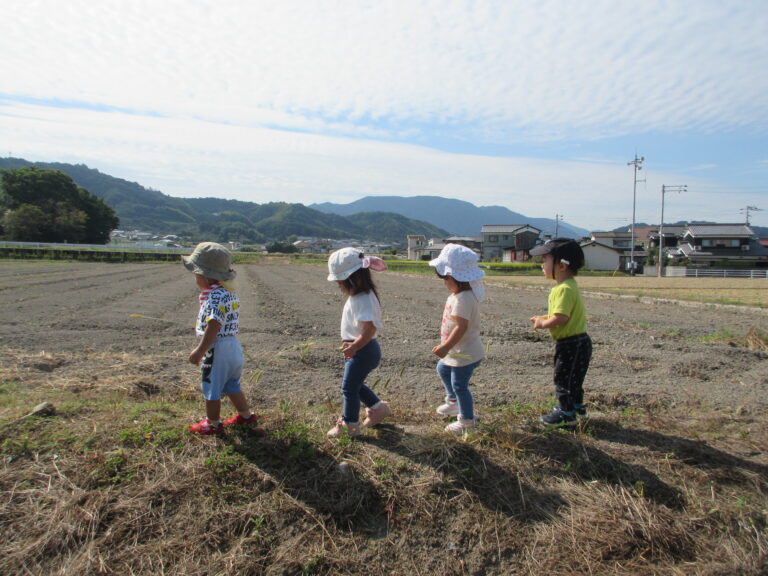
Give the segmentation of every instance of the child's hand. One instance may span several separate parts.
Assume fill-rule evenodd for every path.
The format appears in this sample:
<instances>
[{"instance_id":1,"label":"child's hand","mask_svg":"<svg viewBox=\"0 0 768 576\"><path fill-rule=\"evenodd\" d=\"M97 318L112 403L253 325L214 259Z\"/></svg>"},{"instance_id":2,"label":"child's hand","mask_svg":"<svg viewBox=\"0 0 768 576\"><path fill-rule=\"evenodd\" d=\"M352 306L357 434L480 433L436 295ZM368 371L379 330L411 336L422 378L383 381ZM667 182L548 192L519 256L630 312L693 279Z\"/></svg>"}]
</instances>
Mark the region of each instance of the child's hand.
<instances>
[{"instance_id":1,"label":"child's hand","mask_svg":"<svg viewBox=\"0 0 768 576\"><path fill-rule=\"evenodd\" d=\"M357 348L353 346L353 342L342 342L341 349L342 353L346 359L350 359L354 357L357 351Z\"/></svg>"},{"instance_id":2,"label":"child's hand","mask_svg":"<svg viewBox=\"0 0 768 576\"><path fill-rule=\"evenodd\" d=\"M195 365L199 365L204 355L204 351L199 351L198 349L194 349L189 355L188 359L191 364Z\"/></svg>"},{"instance_id":3,"label":"child's hand","mask_svg":"<svg viewBox=\"0 0 768 576\"><path fill-rule=\"evenodd\" d=\"M542 323L547 318L544 316L534 316L529 319L532 323L533 327L533 329L542 329L543 327Z\"/></svg>"},{"instance_id":4,"label":"child's hand","mask_svg":"<svg viewBox=\"0 0 768 576\"><path fill-rule=\"evenodd\" d=\"M432 352L433 354L437 355L441 359L445 357L448 353L450 349L446 349L443 344L433 347Z\"/></svg>"}]
</instances>

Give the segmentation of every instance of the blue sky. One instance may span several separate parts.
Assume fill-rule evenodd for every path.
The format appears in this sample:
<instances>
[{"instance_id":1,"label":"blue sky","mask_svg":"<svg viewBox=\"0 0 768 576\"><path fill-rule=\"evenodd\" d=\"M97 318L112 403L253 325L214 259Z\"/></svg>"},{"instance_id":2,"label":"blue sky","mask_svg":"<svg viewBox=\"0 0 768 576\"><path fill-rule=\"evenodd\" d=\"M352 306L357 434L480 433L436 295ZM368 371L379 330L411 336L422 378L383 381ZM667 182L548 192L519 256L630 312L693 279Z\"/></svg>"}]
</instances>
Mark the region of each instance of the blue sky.
<instances>
[{"instance_id":1,"label":"blue sky","mask_svg":"<svg viewBox=\"0 0 768 576\"><path fill-rule=\"evenodd\" d=\"M36 160L81 163L177 197L213 196L259 202L350 202L367 195L439 195L485 205L501 205L531 217L564 216L566 222L595 231L631 223L635 172L627 164L636 154L645 158L635 201L636 222L659 222L662 185L687 184L687 193L665 195L665 220L744 221L747 205L762 209L750 213L751 223L768 227L768 3L763 0L677 0L634 2L619 0L386 1L108 0L3 0L0 44L0 154Z\"/></svg>"}]
</instances>

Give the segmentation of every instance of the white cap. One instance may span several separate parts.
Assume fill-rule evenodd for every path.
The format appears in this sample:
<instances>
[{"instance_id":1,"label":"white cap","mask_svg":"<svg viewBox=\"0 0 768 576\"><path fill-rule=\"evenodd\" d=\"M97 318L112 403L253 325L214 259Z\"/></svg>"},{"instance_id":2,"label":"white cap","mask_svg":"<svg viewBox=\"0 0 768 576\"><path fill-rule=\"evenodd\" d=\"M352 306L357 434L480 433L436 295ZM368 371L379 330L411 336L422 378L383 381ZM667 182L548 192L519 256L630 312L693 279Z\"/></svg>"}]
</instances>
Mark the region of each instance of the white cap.
<instances>
[{"instance_id":1,"label":"white cap","mask_svg":"<svg viewBox=\"0 0 768 576\"><path fill-rule=\"evenodd\" d=\"M345 280L352 274L363 267L364 252L351 247L346 247L332 253L329 258L328 263L329 274L327 278L330 281L341 281Z\"/></svg>"}]
</instances>

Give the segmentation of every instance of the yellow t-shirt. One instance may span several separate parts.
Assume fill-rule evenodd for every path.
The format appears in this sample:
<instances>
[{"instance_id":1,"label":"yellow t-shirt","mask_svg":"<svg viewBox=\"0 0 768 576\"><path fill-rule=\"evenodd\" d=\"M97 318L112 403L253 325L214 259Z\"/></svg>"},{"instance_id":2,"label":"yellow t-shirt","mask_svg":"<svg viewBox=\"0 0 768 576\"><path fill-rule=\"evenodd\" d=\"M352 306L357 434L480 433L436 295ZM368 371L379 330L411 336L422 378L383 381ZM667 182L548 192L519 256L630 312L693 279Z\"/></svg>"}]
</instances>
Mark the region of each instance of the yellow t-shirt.
<instances>
[{"instance_id":1,"label":"yellow t-shirt","mask_svg":"<svg viewBox=\"0 0 768 576\"><path fill-rule=\"evenodd\" d=\"M550 292L548 299L548 315L561 314L568 316L569 320L565 324L551 328L550 333L553 339L557 340L581 334L586 332L586 313L577 283L575 279L571 278L556 285Z\"/></svg>"}]
</instances>

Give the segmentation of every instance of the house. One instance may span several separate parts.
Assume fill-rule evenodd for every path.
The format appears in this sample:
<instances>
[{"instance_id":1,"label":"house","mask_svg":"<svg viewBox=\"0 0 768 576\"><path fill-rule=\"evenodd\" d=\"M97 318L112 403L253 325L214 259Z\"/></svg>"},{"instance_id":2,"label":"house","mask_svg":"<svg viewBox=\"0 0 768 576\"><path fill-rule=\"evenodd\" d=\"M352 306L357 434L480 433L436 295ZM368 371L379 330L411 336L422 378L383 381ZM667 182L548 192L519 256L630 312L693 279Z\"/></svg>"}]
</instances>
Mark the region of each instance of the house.
<instances>
[{"instance_id":1,"label":"house","mask_svg":"<svg viewBox=\"0 0 768 576\"><path fill-rule=\"evenodd\" d=\"M414 260L431 259L437 256L444 245L449 243L460 244L465 246L479 253L482 246L482 237L472 236L453 236L443 239L439 239L433 238L427 241L424 235L407 235L407 256L408 260Z\"/></svg>"},{"instance_id":2,"label":"house","mask_svg":"<svg viewBox=\"0 0 768 576\"><path fill-rule=\"evenodd\" d=\"M616 271L622 271L626 269L629 256L625 249L616 248L591 239L579 244L584 252L585 262L584 268L591 270Z\"/></svg>"},{"instance_id":3,"label":"house","mask_svg":"<svg viewBox=\"0 0 768 576\"><path fill-rule=\"evenodd\" d=\"M603 246L613 248L619 255L620 270L630 270L633 256L636 264L635 268L635 272L642 273L647 253L636 245L632 247L632 232L620 232L611 231L607 232L592 232L590 236L590 242L594 242Z\"/></svg>"},{"instance_id":4,"label":"house","mask_svg":"<svg viewBox=\"0 0 768 576\"><path fill-rule=\"evenodd\" d=\"M483 240L482 236L452 236L444 239L445 243L459 244L478 252L482 251Z\"/></svg>"},{"instance_id":5,"label":"house","mask_svg":"<svg viewBox=\"0 0 768 576\"><path fill-rule=\"evenodd\" d=\"M408 260L430 260L436 258L446 243L442 239L432 238L427 241L424 235L407 235L408 244L407 253Z\"/></svg>"},{"instance_id":6,"label":"house","mask_svg":"<svg viewBox=\"0 0 768 576\"><path fill-rule=\"evenodd\" d=\"M502 261L506 262L527 261L530 257L529 252L535 245L542 230L526 225L485 225L481 226L482 242L482 261Z\"/></svg>"},{"instance_id":7,"label":"house","mask_svg":"<svg viewBox=\"0 0 768 576\"><path fill-rule=\"evenodd\" d=\"M426 239L424 235L407 235L407 260L420 260L426 248Z\"/></svg>"},{"instance_id":8,"label":"house","mask_svg":"<svg viewBox=\"0 0 768 576\"><path fill-rule=\"evenodd\" d=\"M629 250L631 241L631 232L624 232L608 231L606 232L591 232L590 237L591 241L597 242L603 245L618 249Z\"/></svg>"},{"instance_id":9,"label":"house","mask_svg":"<svg viewBox=\"0 0 768 576\"><path fill-rule=\"evenodd\" d=\"M687 261L691 266L706 267L721 266L725 263L743 263L748 266L761 267L768 267L768 249L760 243L751 228L745 224L707 224L705 225L688 225L680 239L678 247L665 252L670 261Z\"/></svg>"},{"instance_id":10,"label":"house","mask_svg":"<svg viewBox=\"0 0 768 576\"><path fill-rule=\"evenodd\" d=\"M662 227L663 241L664 248L668 249L676 247L680 238L682 237L688 227L684 225L665 225ZM649 246L656 248L659 246L659 228L658 226L649 231L648 238Z\"/></svg>"}]
</instances>

